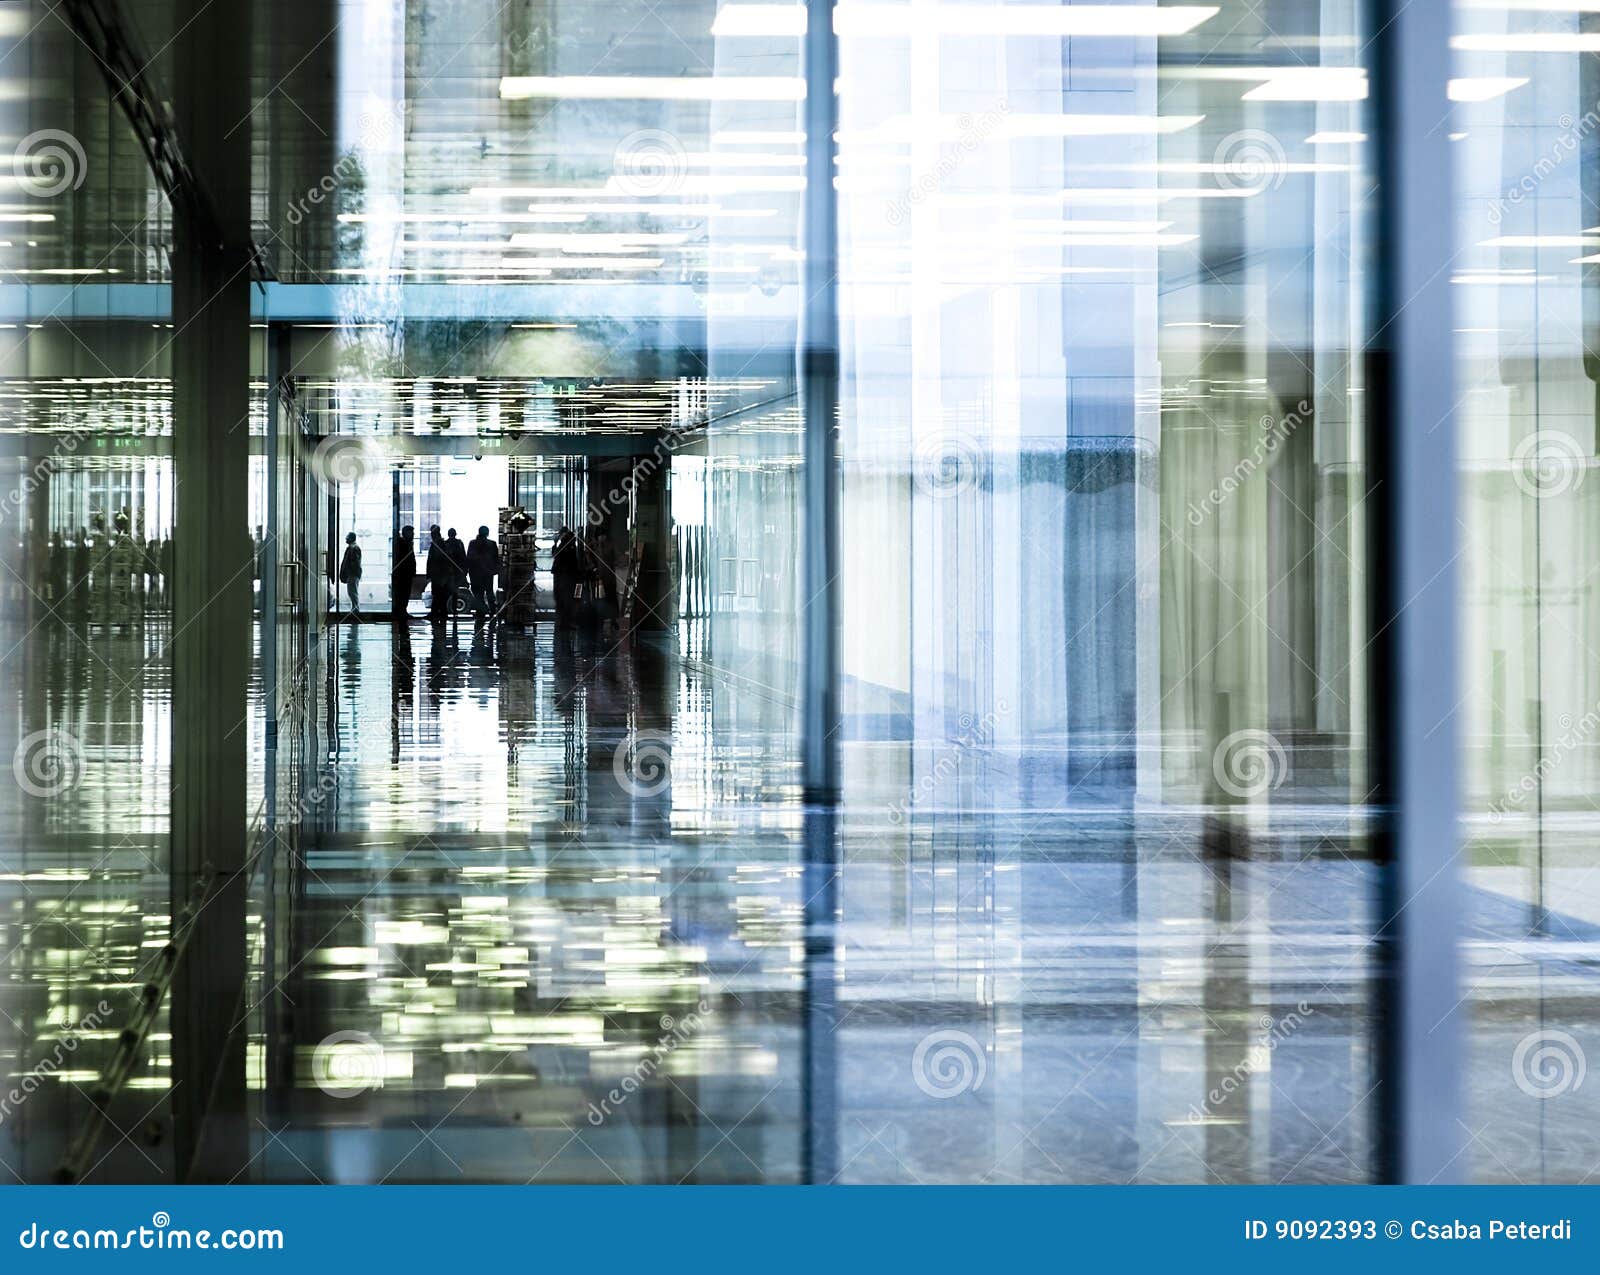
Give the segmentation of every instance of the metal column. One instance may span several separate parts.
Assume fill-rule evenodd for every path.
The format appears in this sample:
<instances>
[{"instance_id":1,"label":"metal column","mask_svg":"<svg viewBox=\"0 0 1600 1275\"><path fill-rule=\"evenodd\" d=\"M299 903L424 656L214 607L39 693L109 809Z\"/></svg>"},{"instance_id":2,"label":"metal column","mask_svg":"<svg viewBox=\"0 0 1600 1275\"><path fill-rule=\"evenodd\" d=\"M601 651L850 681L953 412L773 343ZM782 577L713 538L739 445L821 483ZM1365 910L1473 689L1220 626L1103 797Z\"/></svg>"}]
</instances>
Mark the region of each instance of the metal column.
<instances>
[{"instance_id":1,"label":"metal column","mask_svg":"<svg viewBox=\"0 0 1600 1275\"><path fill-rule=\"evenodd\" d=\"M175 487L171 883L174 916L208 866L215 881L173 978L171 1010L174 1140L179 1180L223 1180L244 1161L245 1033L236 1030L245 982L246 815L248 740L246 700L250 655L252 547L248 524L250 247L250 5L183 0L176 15L174 109L177 134L207 198L175 200L172 260Z\"/></svg>"},{"instance_id":2,"label":"metal column","mask_svg":"<svg viewBox=\"0 0 1600 1275\"><path fill-rule=\"evenodd\" d=\"M803 876L806 958L804 1042L805 1181L827 1184L838 1172L836 1026L837 807L840 797L840 502L837 427L838 423L840 359L837 295L838 244L837 203L834 185L838 107L836 89L839 61L832 0L808 0L804 48L806 167L804 210L804 297L798 371L804 423L804 535L801 618L803 628L802 775L805 803L806 864Z\"/></svg>"},{"instance_id":3,"label":"metal column","mask_svg":"<svg viewBox=\"0 0 1600 1275\"><path fill-rule=\"evenodd\" d=\"M1373 5L1375 126L1378 154L1378 291L1369 366L1373 581L1372 753L1375 802L1381 814L1382 886L1379 943L1382 960L1377 1139L1380 1180L1407 1183L1452 1182L1464 1174L1459 954L1460 923L1457 701L1459 614L1455 565L1459 552L1451 268L1454 255L1450 105L1445 91L1451 72L1451 5L1379 0Z\"/></svg>"}]
</instances>

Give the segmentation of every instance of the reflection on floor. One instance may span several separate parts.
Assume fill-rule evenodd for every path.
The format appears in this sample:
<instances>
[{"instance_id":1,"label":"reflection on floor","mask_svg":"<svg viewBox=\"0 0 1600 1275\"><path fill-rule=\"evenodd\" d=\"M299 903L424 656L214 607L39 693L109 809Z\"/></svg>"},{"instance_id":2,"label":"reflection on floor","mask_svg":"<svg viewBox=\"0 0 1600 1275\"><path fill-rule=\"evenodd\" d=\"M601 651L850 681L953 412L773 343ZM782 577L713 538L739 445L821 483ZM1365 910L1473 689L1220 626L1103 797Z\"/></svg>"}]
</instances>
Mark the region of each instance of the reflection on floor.
<instances>
[{"instance_id":1,"label":"reflection on floor","mask_svg":"<svg viewBox=\"0 0 1600 1275\"><path fill-rule=\"evenodd\" d=\"M852 742L838 849L838 927L817 916L790 733L709 659L679 659L695 632L615 650L602 643L421 623L338 627L306 665L304 709L283 722L274 755L254 714L261 826L277 833L250 900L251 985L238 1023L248 1047L249 1117L234 1153L239 1181L1058 1182L1363 1181L1372 1170L1371 867L1351 844L1349 811L1286 798L1234 825L1205 810L1018 799L1033 764L977 747ZM167 633L155 622L124 628L50 626L10 639L18 787L4 798L2 1039L11 1094L0 1098L0 1160L18 1180L48 1180L85 1121L93 1086L166 937ZM1593 1026L1595 937L1479 891L1471 912L1472 1081L1471 1174L1486 1180L1578 1179L1599 1162L1600 1099L1512 1063L1530 1032L1558 1029L1582 1040ZM166 1019L158 1018L93 1159L89 1181L164 1180L172 1170L164 1100L173 1080Z\"/></svg>"}]
</instances>

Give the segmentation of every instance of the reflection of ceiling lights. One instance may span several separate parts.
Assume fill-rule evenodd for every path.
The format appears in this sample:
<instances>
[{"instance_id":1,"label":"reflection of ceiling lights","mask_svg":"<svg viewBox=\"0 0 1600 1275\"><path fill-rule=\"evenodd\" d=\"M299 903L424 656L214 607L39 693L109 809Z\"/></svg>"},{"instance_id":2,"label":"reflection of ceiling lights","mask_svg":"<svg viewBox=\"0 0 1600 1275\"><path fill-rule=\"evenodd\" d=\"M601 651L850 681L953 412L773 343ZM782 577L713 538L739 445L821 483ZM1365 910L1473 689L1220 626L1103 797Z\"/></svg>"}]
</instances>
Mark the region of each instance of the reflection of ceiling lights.
<instances>
[{"instance_id":1,"label":"reflection of ceiling lights","mask_svg":"<svg viewBox=\"0 0 1600 1275\"><path fill-rule=\"evenodd\" d=\"M1244 100L1286 101L1352 101L1364 99L1367 95L1366 71L1359 67L1301 67L1272 68L1264 82L1242 94Z\"/></svg>"},{"instance_id":2,"label":"reflection of ceiling lights","mask_svg":"<svg viewBox=\"0 0 1600 1275\"><path fill-rule=\"evenodd\" d=\"M902 4L841 4L835 11L835 31L844 36L904 36L929 25L943 34L1073 36L1158 36L1184 34L1220 12L1216 6L1146 6L1098 4L1046 5L1030 4L942 4L929 9ZM806 32L806 8L799 4L728 4L719 9L710 34L721 37L800 37Z\"/></svg>"},{"instance_id":3,"label":"reflection of ceiling lights","mask_svg":"<svg viewBox=\"0 0 1600 1275\"><path fill-rule=\"evenodd\" d=\"M597 100L636 99L688 101L803 101L806 87L801 77L749 76L654 77L650 76L505 76L500 80L500 96L506 100L548 99L565 100Z\"/></svg>"},{"instance_id":4,"label":"reflection of ceiling lights","mask_svg":"<svg viewBox=\"0 0 1600 1275\"><path fill-rule=\"evenodd\" d=\"M1323 130L1315 133L1305 139L1307 144L1318 145L1358 144L1367 141L1367 135L1360 132L1328 130Z\"/></svg>"},{"instance_id":5,"label":"reflection of ceiling lights","mask_svg":"<svg viewBox=\"0 0 1600 1275\"><path fill-rule=\"evenodd\" d=\"M1520 53L1543 52L1571 53L1600 51L1600 33L1515 33L1511 34L1459 35L1452 37L1450 46L1459 51L1482 52L1515 52Z\"/></svg>"},{"instance_id":6,"label":"reflection of ceiling lights","mask_svg":"<svg viewBox=\"0 0 1600 1275\"><path fill-rule=\"evenodd\" d=\"M1523 247L1530 248L1553 247L1582 247L1600 244L1600 237L1580 235L1509 235L1493 237L1479 242L1478 247Z\"/></svg>"},{"instance_id":7,"label":"reflection of ceiling lights","mask_svg":"<svg viewBox=\"0 0 1600 1275\"><path fill-rule=\"evenodd\" d=\"M1480 102L1494 99L1529 83L1528 77L1487 77L1462 77L1449 80L1447 90L1450 100L1460 102Z\"/></svg>"}]
</instances>

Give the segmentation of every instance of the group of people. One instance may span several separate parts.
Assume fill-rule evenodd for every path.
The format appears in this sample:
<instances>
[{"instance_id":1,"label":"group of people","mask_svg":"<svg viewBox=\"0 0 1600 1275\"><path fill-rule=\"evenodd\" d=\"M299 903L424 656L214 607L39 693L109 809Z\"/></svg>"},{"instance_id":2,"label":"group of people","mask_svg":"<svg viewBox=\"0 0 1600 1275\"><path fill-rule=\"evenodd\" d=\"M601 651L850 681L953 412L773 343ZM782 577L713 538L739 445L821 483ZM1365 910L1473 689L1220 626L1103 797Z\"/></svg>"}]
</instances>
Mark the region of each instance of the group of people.
<instances>
[{"instance_id":1,"label":"group of people","mask_svg":"<svg viewBox=\"0 0 1600 1275\"><path fill-rule=\"evenodd\" d=\"M58 612L123 624L170 606L173 554L172 538L141 538L133 533L131 518L125 510L115 514L108 529L104 516L96 515L93 527L79 527L76 532L57 530L46 537L37 532L19 547L20 572L13 576L16 589L30 589L40 600Z\"/></svg>"},{"instance_id":2,"label":"group of people","mask_svg":"<svg viewBox=\"0 0 1600 1275\"><path fill-rule=\"evenodd\" d=\"M485 524L471 542L461 542L454 527L444 530L436 524L429 528L425 569L432 590L429 618L437 623L457 613L458 599L463 599L480 622L495 618L498 612L495 583L502 570L500 547ZM557 631L571 630L584 621L602 625L618 619L618 595L623 577L621 564L612 562L604 532L590 544L564 525L557 534L552 557L552 577ZM414 526L405 525L394 538L391 555L391 615L397 622L405 619L416 588L418 561ZM336 576L346 592L351 618L360 617L360 585L364 572L362 550L355 532L349 532Z\"/></svg>"},{"instance_id":3,"label":"group of people","mask_svg":"<svg viewBox=\"0 0 1600 1275\"><path fill-rule=\"evenodd\" d=\"M501 570L498 544L490 536L488 526L480 526L475 540L464 544L453 527L444 532L436 523L430 528L425 571L432 588L430 619L441 620L455 613L458 598L465 597L479 619L492 618L496 610L494 580ZM394 539L391 556L391 613L396 620L405 618L418 573L414 526L405 525ZM352 618L360 615L359 587L364 572L362 551L355 532L349 532L337 576L346 591Z\"/></svg>"}]
</instances>

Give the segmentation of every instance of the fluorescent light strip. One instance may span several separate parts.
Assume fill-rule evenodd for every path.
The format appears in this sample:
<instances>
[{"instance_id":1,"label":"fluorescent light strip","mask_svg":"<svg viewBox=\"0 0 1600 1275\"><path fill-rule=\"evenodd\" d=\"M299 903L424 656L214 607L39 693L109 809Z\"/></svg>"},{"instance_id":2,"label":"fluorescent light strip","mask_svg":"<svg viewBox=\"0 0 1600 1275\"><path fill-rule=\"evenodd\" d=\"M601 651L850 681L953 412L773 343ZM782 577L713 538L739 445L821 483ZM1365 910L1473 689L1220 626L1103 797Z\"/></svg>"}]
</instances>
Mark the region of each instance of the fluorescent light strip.
<instances>
[{"instance_id":1,"label":"fluorescent light strip","mask_svg":"<svg viewBox=\"0 0 1600 1275\"><path fill-rule=\"evenodd\" d=\"M835 9L835 33L844 36L906 36L927 23L942 34L1073 37L1078 36L1160 36L1185 34L1220 12L1216 6L1146 6L1095 4L1049 5L1025 4L942 4L927 10L903 4L845 4ZM717 37L799 38L807 29L806 8L798 4L729 4L720 9L710 31Z\"/></svg>"},{"instance_id":2,"label":"fluorescent light strip","mask_svg":"<svg viewBox=\"0 0 1600 1275\"><path fill-rule=\"evenodd\" d=\"M1579 235L1510 235L1490 238L1478 243L1477 247L1508 247L1529 248L1552 247L1583 247L1593 245L1600 245L1600 237Z\"/></svg>"},{"instance_id":3,"label":"fluorescent light strip","mask_svg":"<svg viewBox=\"0 0 1600 1275\"><path fill-rule=\"evenodd\" d=\"M1281 101L1355 101L1367 97L1367 80L1365 70L1359 67L1308 67L1278 68L1262 83L1244 93L1242 100Z\"/></svg>"},{"instance_id":4,"label":"fluorescent light strip","mask_svg":"<svg viewBox=\"0 0 1600 1275\"><path fill-rule=\"evenodd\" d=\"M1480 102L1495 99L1529 83L1528 77L1460 77L1449 79L1447 86L1447 95L1450 100L1458 102Z\"/></svg>"},{"instance_id":5,"label":"fluorescent light strip","mask_svg":"<svg viewBox=\"0 0 1600 1275\"><path fill-rule=\"evenodd\" d=\"M805 133L799 132L744 130L723 130L711 135L710 141L713 146L722 144L731 145L803 145L805 141Z\"/></svg>"},{"instance_id":6,"label":"fluorescent light strip","mask_svg":"<svg viewBox=\"0 0 1600 1275\"><path fill-rule=\"evenodd\" d=\"M527 224L550 223L581 223L587 215L571 208L564 208L558 213L553 210L523 213L469 214L373 213L369 214L340 213L336 219L341 223L402 224L453 224L476 225L507 223Z\"/></svg>"},{"instance_id":7,"label":"fluorescent light strip","mask_svg":"<svg viewBox=\"0 0 1600 1275\"><path fill-rule=\"evenodd\" d=\"M1458 35L1451 38L1451 47L1459 51L1480 52L1534 53L1546 52L1561 53L1600 52L1600 34L1590 33L1515 33L1484 35Z\"/></svg>"},{"instance_id":8,"label":"fluorescent light strip","mask_svg":"<svg viewBox=\"0 0 1600 1275\"><path fill-rule=\"evenodd\" d=\"M725 101L803 101L806 85L801 77L750 76L651 77L646 76L502 76L499 89L501 99Z\"/></svg>"}]
</instances>

